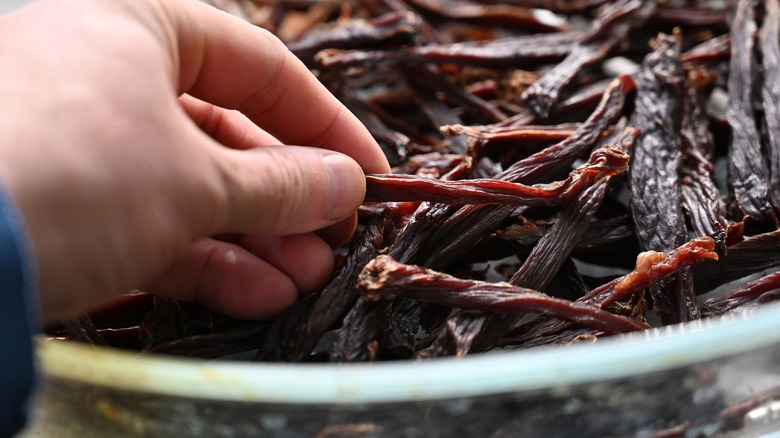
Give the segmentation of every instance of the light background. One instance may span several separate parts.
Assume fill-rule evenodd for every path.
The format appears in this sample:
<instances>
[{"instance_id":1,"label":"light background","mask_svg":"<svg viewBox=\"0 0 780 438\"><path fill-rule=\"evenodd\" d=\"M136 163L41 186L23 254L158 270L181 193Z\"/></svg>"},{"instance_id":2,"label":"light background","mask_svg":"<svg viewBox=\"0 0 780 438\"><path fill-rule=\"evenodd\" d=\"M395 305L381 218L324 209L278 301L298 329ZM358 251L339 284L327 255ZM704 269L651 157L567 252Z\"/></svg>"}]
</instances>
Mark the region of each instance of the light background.
<instances>
[{"instance_id":1,"label":"light background","mask_svg":"<svg viewBox=\"0 0 780 438\"><path fill-rule=\"evenodd\" d=\"M0 15L13 10L31 2L33 0L0 0Z\"/></svg>"}]
</instances>

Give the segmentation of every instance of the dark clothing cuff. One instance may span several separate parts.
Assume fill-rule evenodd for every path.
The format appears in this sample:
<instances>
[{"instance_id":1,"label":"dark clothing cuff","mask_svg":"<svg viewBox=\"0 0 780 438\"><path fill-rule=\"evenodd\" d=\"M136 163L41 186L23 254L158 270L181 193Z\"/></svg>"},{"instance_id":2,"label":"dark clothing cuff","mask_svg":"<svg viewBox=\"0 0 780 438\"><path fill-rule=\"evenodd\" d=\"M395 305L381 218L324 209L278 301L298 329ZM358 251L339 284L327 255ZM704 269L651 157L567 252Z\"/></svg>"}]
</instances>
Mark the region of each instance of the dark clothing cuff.
<instances>
[{"instance_id":1,"label":"dark clothing cuff","mask_svg":"<svg viewBox=\"0 0 780 438\"><path fill-rule=\"evenodd\" d=\"M20 214L10 196L0 189L0 412L0 437L12 436L23 427L27 416L28 401L33 385L34 378L33 335L39 330L37 303L35 294L31 252L28 235Z\"/></svg>"}]
</instances>

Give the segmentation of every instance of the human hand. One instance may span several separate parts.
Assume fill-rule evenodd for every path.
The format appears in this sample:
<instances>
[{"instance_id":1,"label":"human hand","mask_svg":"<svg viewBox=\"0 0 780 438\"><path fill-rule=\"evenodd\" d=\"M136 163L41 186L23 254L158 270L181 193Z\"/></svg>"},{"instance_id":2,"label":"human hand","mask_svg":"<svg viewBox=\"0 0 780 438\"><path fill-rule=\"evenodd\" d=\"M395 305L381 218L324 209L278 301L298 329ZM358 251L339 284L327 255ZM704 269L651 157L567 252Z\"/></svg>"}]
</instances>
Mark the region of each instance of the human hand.
<instances>
[{"instance_id":1,"label":"human hand","mask_svg":"<svg viewBox=\"0 0 780 438\"><path fill-rule=\"evenodd\" d=\"M365 181L362 172L389 172L387 161L367 131L273 35L193 0L80 0L45 0L0 18L0 93L4 108L0 122L0 176L21 210L30 234L39 276L38 288L43 318L48 321L97 304L115 294L139 286L179 299L193 300L234 317L259 318L273 316L304 293L320 288L330 275L333 261L330 244L342 242L355 230L355 209L363 199Z\"/></svg>"}]
</instances>

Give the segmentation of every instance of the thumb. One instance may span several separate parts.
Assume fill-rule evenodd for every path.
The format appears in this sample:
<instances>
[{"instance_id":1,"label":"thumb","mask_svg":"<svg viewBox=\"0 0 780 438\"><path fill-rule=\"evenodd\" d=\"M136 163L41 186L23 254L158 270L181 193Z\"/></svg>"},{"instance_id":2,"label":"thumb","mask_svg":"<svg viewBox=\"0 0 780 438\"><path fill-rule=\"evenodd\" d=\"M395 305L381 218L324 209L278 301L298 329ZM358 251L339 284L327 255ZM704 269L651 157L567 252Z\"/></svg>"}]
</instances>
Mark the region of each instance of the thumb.
<instances>
[{"instance_id":1,"label":"thumb","mask_svg":"<svg viewBox=\"0 0 780 438\"><path fill-rule=\"evenodd\" d=\"M221 211L224 215L213 232L236 232L279 235L298 234L323 228L340 221L355 212L365 196L365 178L361 167L349 156L329 150L298 146L266 146L245 151L220 149L226 156L224 160L225 199Z\"/></svg>"}]
</instances>

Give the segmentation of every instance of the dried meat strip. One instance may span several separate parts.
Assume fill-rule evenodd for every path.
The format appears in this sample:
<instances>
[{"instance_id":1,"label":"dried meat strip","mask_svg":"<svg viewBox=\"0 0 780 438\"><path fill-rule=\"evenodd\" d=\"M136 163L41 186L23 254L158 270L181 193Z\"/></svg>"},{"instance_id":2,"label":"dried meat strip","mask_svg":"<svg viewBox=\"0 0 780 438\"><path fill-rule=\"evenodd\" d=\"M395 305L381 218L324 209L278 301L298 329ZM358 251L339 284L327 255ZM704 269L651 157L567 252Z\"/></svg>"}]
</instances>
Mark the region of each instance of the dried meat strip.
<instances>
[{"instance_id":1,"label":"dried meat strip","mask_svg":"<svg viewBox=\"0 0 780 438\"><path fill-rule=\"evenodd\" d=\"M529 157L513 164L496 177L507 181L518 182L537 182L548 179L567 171L575 161L589 151L596 143L607 129L617 121L621 114L627 93L633 89L634 85L633 80L627 76L622 76L613 80L603 94L599 105L588 118L572 136Z\"/></svg>"},{"instance_id":2,"label":"dried meat strip","mask_svg":"<svg viewBox=\"0 0 780 438\"><path fill-rule=\"evenodd\" d=\"M682 159L680 130L681 124L679 113L682 109L682 97L685 92L685 76L680 59L680 36L661 35L653 43L654 49L644 60L639 74L635 107L630 124L642 131L634 147L630 174L631 190L631 207L637 236L643 250L668 251L683 244L688 238L682 208L682 193L679 175ZM650 288L655 311L664 323L670 324L688 321L697 318L698 314L693 286L688 275L681 274Z\"/></svg>"},{"instance_id":3,"label":"dried meat strip","mask_svg":"<svg viewBox=\"0 0 780 438\"><path fill-rule=\"evenodd\" d=\"M559 24L555 24L539 19L538 15L531 9L504 4L490 5L483 5L466 1L434 0L404 0L419 10L436 14L442 17L466 22L484 26L493 26L506 27L512 29L522 29L528 32L539 33L561 32L567 30L568 25L564 22Z\"/></svg>"},{"instance_id":4,"label":"dried meat strip","mask_svg":"<svg viewBox=\"0 0 780 438\"><path fill-rule=\"evenodd\" d=\"M357 276L362 266L375 257L384 242L384 234L390 225L390 217L392 212L388 210L373 218L358 237L354 239L344 265L341 270L318 295L316 302L311 305L299 324L292 324L292 328L278 334L286 339L273 339L273 348L269 347L263 354L266 358L275 358L286 361L301 361L310 354L318 341L327 331L332 329L341 321L359 297L354 288L357 281Z\"/></svg>"},{"instance_id":5,"label":"dried meat strip","mask_svg":"<svg viewBox=\"0 0 780 438\"><path fill-rule=\"evenodd\" d=\"M542 9L561 14L580 14L588 12L609 2L611 0L481 0L482 3L500 3L514 5L529 8Z\"/></svg>"},{"instance_id":6,"label":"dried meat strip","mask_svg":"<svg viewBox=\"0 0 780 438\"><path fill-rule=\"evenodd\" d=\"M545 291L562 265L566 262L575 245L583 236L602 201L607 188L607 180L602 180L582 194L578 200L566 205L556 218L554 224L533 249L522 265L509 281L512 285ZM496 315L486 315L486 322L483 329L475 338L471 351L477 352L485 351L494 345L502 336L519 322L520 316L511 317Z\"/></svg>"},{"instance_id":7,"label":"dried meat strip","mask_svg":"<svg viewBox=\"0 0 780 438\"><path fill-rule=\"evenodd\" d=\"M699 264L707 260L718 260L718 255L714 251L716 242L710 237L701 237L692 240L677 248L666 253L651 251L645 251L637 256L635 269L624 276L615 279L591 291L576 301L591 304L603 309L611 305L651 286L668 277L676 274L685 268ZM509 334L501 341L500 345L523 345L537 337L552 335L568 328L569 324L558 320L537 318L520 326Z\"/></svg>"},{"instance_id":8,"label":"dried meat strip","mask_svg":"<svg viewBox=\"0 0 780 438\"><path fill-rule=\"evenodd\" d=\"M340 22L338 26L322 29L315 29L309 32L301 39L288 45L289 49L306 64L310 66L314 64L314 55L324 49L344 49L394 47L400 45L413 43L417 32L418 21L413 14L400 12L392 12L370 20L354 19L347 22Z\"/></svg>"},{"instance_id":9,"label":"dried meat strip","mask_svg":"<svg viewBox=\"0 0 780 438\"><path fill-rule=\"evenodd\" d=\"M92 345L109 345L104 338L96 328L88 314L82 314L72 318L62 321L62 324L70 339L76 340L82 342Z\"/></svg>"},{"instance_id":10,"label":"dried meat strip","mask_svg":"<svg viewBox=\"0 0 780 438\"><path fill-rule=\"evenodd\" d=\"M683 205L695 234L699 236L710 235L716 240L719 254L725 254L727 222L725 216L725 207L722 202L719 190L714 179L714 169L710 160L714 147L705 108L698 90L693 84L689 82L683 104L683 117L681 129L682 147L682 164L680 172L682 186L681 191Z\"/></svg>"},{"instance_id":11,"label":"dried meat strip","mask_svg":"<svg viewBox=\"0 0 780 438\"><path fill-rule=\"evenodd\" d=\"M694 269L696 289L697 294L703 294L712 290L717 287L735 280L770 269L776 269L780 264L780 231L775 231L752 236L736 244L729 246L727 254L719 259L718 263L709 262L701 264Z\"/></svg>"},{"instance_id":12,"label":"dried meat strip","mask_svg":"<svg viewBox=\"0 0 780 438\"><path fill-rule=\"evenodd\" d=\"M702 317L712 317L719 316L736 309L743 309L776 300L780 297L780 272L774 272L756 280L752 281L741 287L722 296L715 297L707 300L701 307Z\"/></svg>"},{"instance_id":13,"label":"dried meat strip","mask_svg":"<svg viewBox=\"0 0 780 438\"><path fill-rule=\"evenodd\" d=\"M547 118L551 109L559 100L561 95L574 80L584 67L594 64L604 59L611 50L623 39L627 36L630 27L628 22L634 17L634 13L642 7L643 2L638 0L620 0L606 8L595 19L590 30L584 34L582 40L567 57L542 76L523 92L522 98L533 111L542 118Z\"/></svg>"},{"instance_id":14,"label":"dried meat strip","mask_svg":"<svg viewBox=\"0 0 780 438\"><path fill-rule=\"evenodd\" d=\"M764 78L761 89L763 98L764 122L766 126L766 148L769 152L770 187L770 197L775 208L780 209L780 90L777 85L780 80L780 6L777 0L766 0L765 5L765 13L763 25L761 29L759 42L762 55L763 74Z\"/></svg>"},{"instance_id":15,"label":"dried meat strip","mask_svg":"<svg viewBox=\"0 0 780 438\"><path fill-rule=\"evenodd\" d=\"M553 225L534 247L519 270L510 278L510 284L545 291L558 271L568 259L577 242L583 237L591 221L603 200L608 184L608 178L600 181L586 191L575 201L566 205L558 215ZM457 343L461 351L484 351L493 346L503 334L517 324L520 316L484 314L485 321L477 335L468 334L474 344ZM453 328L464 324L473 325L473 315L469 314L457 313L450 318L450 323L445 327L446 331L438 336L432 345L420 354L430 356L447 350L441 343L450 339ZM635 140L637 132L632 128L628 128L614 137L619 147L625 146L629 149Z\"/></svg>"},{"instance_id":16,"label":"dried meat strip","mask_svg":"<svg viewBox=\"0 0 780 438\"><path fill-rule=\"evenodd\" d=\"M268 329L269 323L263 322L249 324L244 327L211 334L193 336L175 340L155 346L146 350L149 353L157 353L211 359L253 350L257 348L260 341Z\"/></svg>"},{"instance_id":17,"label":"dried meat strip","mask_svg":"<svg viewBox=\"0 0 780 438\"><path fill-rule=\"evenodd\" d=\"M728 82L729 102L726 116L732 131L729 155L729 185L734 197L735 208L739 214L747 216L756 221L776 226L777 219L768 198L767 173L764 164L753 105L754 52L753 48L756 29L753 0L739 0L731 27L731 57Z\"/></svg>"},{"instance_id":18,"label":"dried meat strip","mask_svg":"<svg viewBox=\"0 0 780 438\"><path fill-rule=\"evenodd\" d=\"M447 44L428 44L423 46L389 51L372 51L327 49L319 52L315 57L315 61L323 68L335 68L340 69L357 66L373 66L384 63L409 63L428 62L440 64L455 64L488 67L507 67L520 68L524 66L537 66L565 58L573 50L583 33L571 31L558 33L509 37L486 41L470 41Z\"/></svg>"},{"instance_id":19,"label":"dried meat strip","mask_svg":"<svg viewBox=\"0 0 780 438\"><path fill-rule=\"evenodd\" d=\"M566 171L580 157L593 147L610 125L615 123L621 114L626 93L633 88L633 81L627 77L621 77L614 80L604 93L598 107L573 135L559 143L514 164L495 177L508 181L528 183L540 181ZM438 229L431 239L429 254L423 265L438 269L442 269L474 246L480 239L496 230L514 211L512 207L465 206L447 222Z\"/></svg>"},{"instance_id":20,"label":"dried meat strip","mask_svg":"<svg viewBox=\"0 0 780 438\"><path fill-rule=\"evenodd\" d=\"M455 307L505 313L546 313L574 323L581 324L611 333L620 333L644 329L648 327L631 319L610 313L589 305L551 297L531 289L517 287L507 283L493 283L462 279L417 266L400 264L388 256L380 255L368 264L361 273L358 287L366 300L374 300L389 296L402 296Z\"/></svg>"},{"instance_id":21,"label":"dried meat strip","mask_svg":"<svg viewBox=\"0 0 780 438\"><path fill-rule=\"evenodd\" d=\"M478 180L444 181L407 175L382 175L370 174L366 175L366 193L365 200L371 202L396 201L415 201L444 202L452 204L507 204L530 205L557 205L572 200L584 190L603 178L624 172L627 168L628 156L619 150L605 147L594 152L588 163L573 171L566 180L551 183L531 186L499 180Z\"/></svg>"},{"instance_id":22,"label":"dried meat strip","mask_svg":"<svg viewBox=\"0 0 780 438\"><path fill-rule=\"evenodd\" d=\"M681 54L681 61L685 64L711 63L723 61L728 61L731 51L731 38L729 34L725 34L717 37L711 38L693 47L687 51Z\"/></svg>"},{"instance_id":23,"label":"dried meat strip","mask_svg":"<svg viewBox=\"0 0 780 438\"><path fill-rule=\"evenodd\" d=\"M671 29L677 27L694 27L705 28L712 31L728 31L728 15L725 10L659 7L653 13L648 19L648 26L662 26L667 29Z\"/></svg>"},{"instance_id":24,"label":"dried meat strip","mask_svg":"<svg viewBox=\"0 0 780 438\"><path fill-rule=\"evenodd\" d=\"M464 108L467 112L473 116L476 123L493 123L501 121L508 117L493 104L470 93L447 76L443 76L441 72L436 66L426 65L412 67L408 78L410 83L415 87L422 87L431 90L436 90L444 94L447 99L452 101Z\"/></svg>"}]
</instances>

